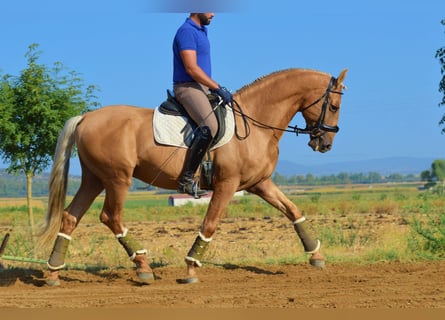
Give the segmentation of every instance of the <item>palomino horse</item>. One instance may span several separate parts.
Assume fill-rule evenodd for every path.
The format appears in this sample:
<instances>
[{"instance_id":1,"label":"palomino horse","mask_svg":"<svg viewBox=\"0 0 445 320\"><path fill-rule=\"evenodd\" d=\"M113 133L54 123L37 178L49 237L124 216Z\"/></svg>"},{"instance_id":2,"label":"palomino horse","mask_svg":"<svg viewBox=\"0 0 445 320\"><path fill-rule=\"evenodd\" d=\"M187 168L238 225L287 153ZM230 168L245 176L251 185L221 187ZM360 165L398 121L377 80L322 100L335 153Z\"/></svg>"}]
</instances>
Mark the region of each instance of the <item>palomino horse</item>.
<instances>
[{"instance_id":1,"label":"palomino horse","mask_svg":"<svg viewBox=\"0 0 445 320\"><path fill-rule=\"evenodd\" d=\"M105 189L105 201L99 218L113 233L136 265L136 273L141 281L150 281L154 279L153 272L147 261L146 252L125 226L122 219L125 199L133 177L161 188L176 190L187 149L161 145L155 142L152 127L154 110L128 106L113 106L102 108L68 120L59 138L50 179L49 202L45 225L40 238L42 244L54 244L48 263L50 269L46 282L51 285L59 284L59 273L65 264L65 256L71 236L81 219L96 197ZM294 203L285 196L271 180L279 154L278 142L285 131L310 134L309 146L315 151L323 153L330 150L336 133L344 80L347 69L343 70L337 78L322 72L300 69L288 69L265 76L242 88L234 94L235 129L238 134L227 143L211 152L214 170L212 180L213 195L195 241L185 259L187 270L183 282L189 283L197 281L196 269L201 266L200 260L219 223L226 208L235 192L242 189L257 195L282 212L292 223L306 253L312 254L309 260L312 265L322 267L325 261L320 252L320 241L316 240L306 226L305 218ZM81 186L70 204L64 210L70 154L76 143L82 171ZM287 127L297 112L301 112L306 122L306 129ZM205 182L200 183L206 188Z\"/></svg>"}]
</instances>

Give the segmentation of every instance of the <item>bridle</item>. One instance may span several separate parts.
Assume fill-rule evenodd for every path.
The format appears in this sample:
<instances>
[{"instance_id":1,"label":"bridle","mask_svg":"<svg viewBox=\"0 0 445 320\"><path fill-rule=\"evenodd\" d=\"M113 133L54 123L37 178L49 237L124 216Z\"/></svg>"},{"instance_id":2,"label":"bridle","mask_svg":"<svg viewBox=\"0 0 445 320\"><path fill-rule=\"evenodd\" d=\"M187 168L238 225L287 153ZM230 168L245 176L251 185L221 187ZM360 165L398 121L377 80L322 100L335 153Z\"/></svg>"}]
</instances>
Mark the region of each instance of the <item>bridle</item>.
<instances>
[{"instance_id":1,"label":"bridle","mask_svg":"<svg viewBox=\"0 0 445 320\"><path fill-rule=\"evenodd\" d=\"M331 77L329 84L324 94L318 99L309 105L300 110L302 113L308 109L315 105L319 102L324 98L322 106L320 115L315 125L306 125L306 128L302 129L295 126L293 127L296 134L309 134L314 137L322 135L325 132L331 132L336 133L340 130L338 126L331 126L324 123L325 117L329 102L329 94L333 93L343 95L343 93L339 91L333 91L332 88L337 80L335 77Z\"/></svg>"},{"instance_id":2,"label":"bridle","mask_svg":"<svg viewBox=\"0 0 445 320\"><path fill-rule=\"evenodd\" d=\"M244 136L240 136L237 130L235 130L236 135L238 139L243 140L247 138L250 134L249 124L246 119L250 120L257 125L265 128L294 133L298 136L300 134L308 134L312 137L318 137L322 136L326 132L331 132L336 133L340 130L338 126L331 126L324 123L327 109L329 102L329 95L332 93L336 94L343 95L343 92L337 91L332 90L337 80L335 77L331 77L329 84L325 92L316 100L309 105L301 109L300 112L303 112L307 110L318 103L324 98L322 106L320 115L315 125L308 125L304 128L299 128L297 125L293 126L289 126L285 129L271 126L263 123L246 115L241 108L237 101L233 100L234 104L238 107L239 111L232 107L233 112L240 114L243 120L246 132Z\"/></svg>"}]
</instances>

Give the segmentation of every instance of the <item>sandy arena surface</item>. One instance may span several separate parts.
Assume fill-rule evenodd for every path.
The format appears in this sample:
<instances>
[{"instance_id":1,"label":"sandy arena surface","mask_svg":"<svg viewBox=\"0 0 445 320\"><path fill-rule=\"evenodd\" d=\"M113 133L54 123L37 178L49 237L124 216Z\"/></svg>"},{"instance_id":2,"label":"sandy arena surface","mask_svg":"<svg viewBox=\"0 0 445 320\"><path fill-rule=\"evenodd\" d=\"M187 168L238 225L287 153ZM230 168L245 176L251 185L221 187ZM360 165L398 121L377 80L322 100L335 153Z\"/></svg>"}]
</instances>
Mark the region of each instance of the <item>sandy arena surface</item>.
<instances>
[{"instance_id":1,"label":"sandy arena surface","mask_svg":"<svg viewBox=\"0 0 445 320\"><path fill-rule=\"evenodd\" d=\"M26 267L14 267L14 263L3 262L13 268L0 269L0 308L142 308L165 309L198 308L327 308L359 309L372 308L445 308L445 261L406 263L377 263L364 265L351 263L328 263L324 270L317 269L304 262L288 265L218 263L205 265L199 271L200 283L184 285L175 281L184 276L186 266L176 263L155 268L156 282L147 285L139 283L131 267L94 270L69 269L61 271L61 287L49 287L44 284L45 265L30 264ZM277 252L279 246L289 251L295 247L296 255L302 249L295 245L295 237L287 220L279 218L259 219L227 219L222 223L213 247L209 252L210 258L216 258L229 248L233 248L233 253L242 256L247 251L236 253L235 249L244 248L255 250L254 254ZM129 225L134 234L140 234L143 242L150 238L162 250L153 254L164 255L169 251L175 257L186 252L195 237L199 219L169 222L151 222ZM86 249L90 248L93 234L109 234L103 225L96 224L79 227L74 236L86 243L78 243ZM392 224L391 230L404 227L399 218L394 216L378 217L369 215L370 225L382 227ZM102 240L102 246L116 246L113 237L109 235L110 240ZM237 239L241 243L235 246Z\"/></svg>"},{"instance_id":2,"label":"sandy arena surface","mask_svg":"<svg viewBox=\"0 0 445 320\"><path fill-rule=\"evenodd\" d=\"M132 270L122 270L94 272L71 270L63 272L60 288L44 286L42 270L8 270L0 273L0 307L15 308L40 308L44 307L73 308L98 307L177 308L370 308L445 308L445 262L401 264L396 263L376 264L370 266L332 265L323 270L318 270L306 265L287 266L241 267L230 265L219 267L205 267L200 270L200 283L188 285L176 284L176 279L183 275L184 268L163 267L155 269L158 280L149 285L143 285L137 282Z\"/></svg>"}]
</instances>

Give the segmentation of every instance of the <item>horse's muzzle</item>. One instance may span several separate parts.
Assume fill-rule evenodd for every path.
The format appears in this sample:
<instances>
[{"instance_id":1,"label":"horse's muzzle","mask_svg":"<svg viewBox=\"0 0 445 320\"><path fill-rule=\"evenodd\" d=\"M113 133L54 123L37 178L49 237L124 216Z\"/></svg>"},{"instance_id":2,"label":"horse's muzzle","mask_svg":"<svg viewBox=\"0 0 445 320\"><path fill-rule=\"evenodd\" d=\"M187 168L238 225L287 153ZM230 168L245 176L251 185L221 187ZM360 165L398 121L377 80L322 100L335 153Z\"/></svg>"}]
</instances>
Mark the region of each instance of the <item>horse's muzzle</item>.
<instances>
[{"instance_id":1,"label":"horse's muzzle","mask_svg":"<svg viewBox=\"0 0 445 320\"><path fill-rule=\"evenodd\" d=\"M313 151L317 152L324 153L332 149L332 143L328 143L322 134L321 136L320 136L312 137L308 144L312 149Z\"/></svg>"}]
</instances>

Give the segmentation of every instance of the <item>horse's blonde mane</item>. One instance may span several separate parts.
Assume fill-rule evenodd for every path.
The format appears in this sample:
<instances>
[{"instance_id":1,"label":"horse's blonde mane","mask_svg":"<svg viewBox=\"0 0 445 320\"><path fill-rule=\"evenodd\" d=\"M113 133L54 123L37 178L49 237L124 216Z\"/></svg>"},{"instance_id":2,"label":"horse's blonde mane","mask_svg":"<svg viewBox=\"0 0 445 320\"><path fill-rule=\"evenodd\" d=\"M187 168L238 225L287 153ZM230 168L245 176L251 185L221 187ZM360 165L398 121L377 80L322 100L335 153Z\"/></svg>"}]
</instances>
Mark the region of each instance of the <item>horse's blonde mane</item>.
<instances>
[{"instance_id":1,"label":"horse's blonde mane","mask_svg":"<svg viewBox=\"0 0 445 320\"><path fill-rule=\"evenodd\" d=\"M252 82L240 88L237 92L240 93L251 88L256 86L264 81L269 81L273 79L274 77L282 75L286 75L287 73L294 72L306 72L329 76L331 76L326 73L321 71L309 69L299 68L287 68L289 69L285 69L277 71L272 72L268 74L262 76L258 78Z\"/></svg>"}]
</instances>

